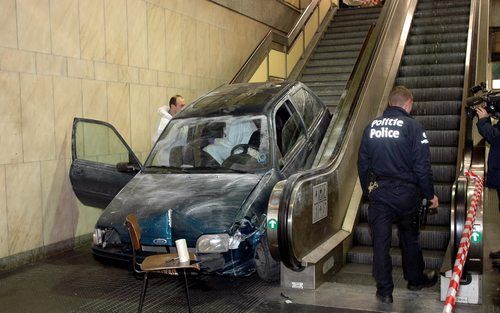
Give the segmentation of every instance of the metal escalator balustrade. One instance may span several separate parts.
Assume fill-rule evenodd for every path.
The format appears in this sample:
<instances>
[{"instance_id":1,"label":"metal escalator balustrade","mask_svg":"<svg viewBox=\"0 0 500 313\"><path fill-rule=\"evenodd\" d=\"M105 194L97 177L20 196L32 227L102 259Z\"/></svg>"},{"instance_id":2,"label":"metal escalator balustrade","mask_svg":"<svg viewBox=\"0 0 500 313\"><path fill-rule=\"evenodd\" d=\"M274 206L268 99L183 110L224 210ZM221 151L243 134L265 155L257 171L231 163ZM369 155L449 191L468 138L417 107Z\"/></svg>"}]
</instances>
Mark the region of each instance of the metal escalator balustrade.
<instances>
[{"instance_id":1,"label":"metal escalator balustrade","mask_svg":"<svg viewBox=\"0 0 500 313\"><path fill-rule=\"evenodd\" d=\"M298 80L303 82L312 89L329 108L330 112L335 115L341 98L353 70L360 51L366 38L371 26L375 24L380 14L381 7L371 7L373 8L340 9L333 18L319 43L316 47L312 55L304 67Z\"/></svg>"},{"instance_id":2,"label":"metal escalator balustrade","mask_svg":"<svg viewBox=\"0 0 500 313\"><path fill-rule=\"evenodd\" d=\"M434 177L435 193L439 196L440 204L437 215L429 215L428 226L421 230L420 243L427 268L440 268L449 240L450 206L452 185L456 175L456 163L463 89L466 51L469 21L470 1L466 0L452 1L420 0L417 6L395 84L404 85L413 91L414 98L413 117L425 127L431 146L431 161ZM364 202L360 208L360 221L354 232L354 246L347 254L347 262L371 264L373 256L371 238L367 221L368 204ZM396 228L394 225L392 237L392 258L394 266L401 266L401 256Z\"/></svg>"}]
</instances>

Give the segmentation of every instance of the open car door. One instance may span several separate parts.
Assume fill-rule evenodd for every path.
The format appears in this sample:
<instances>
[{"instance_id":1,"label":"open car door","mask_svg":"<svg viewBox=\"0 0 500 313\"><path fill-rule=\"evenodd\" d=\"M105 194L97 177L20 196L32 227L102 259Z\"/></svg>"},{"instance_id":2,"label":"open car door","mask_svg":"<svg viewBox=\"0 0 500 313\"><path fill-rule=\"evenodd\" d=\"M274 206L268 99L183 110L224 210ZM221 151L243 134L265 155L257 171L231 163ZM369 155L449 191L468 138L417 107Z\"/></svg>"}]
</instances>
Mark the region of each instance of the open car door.
<instances>
[{"instance_id":1,"label":"open car door","mask_svg":"<svg viewBox=\"0 0 500 313\"><path fill-rule=\"evenodd\" d=\"M73 122L72 137L72 162L69 174L73 189L76 195L81 202L86 205L101 208L105 208L122 188L142 169L142 165L134 153L114 127L110 124L102 121L80 118L75 118Z\"/></svg>"}]
</instances>

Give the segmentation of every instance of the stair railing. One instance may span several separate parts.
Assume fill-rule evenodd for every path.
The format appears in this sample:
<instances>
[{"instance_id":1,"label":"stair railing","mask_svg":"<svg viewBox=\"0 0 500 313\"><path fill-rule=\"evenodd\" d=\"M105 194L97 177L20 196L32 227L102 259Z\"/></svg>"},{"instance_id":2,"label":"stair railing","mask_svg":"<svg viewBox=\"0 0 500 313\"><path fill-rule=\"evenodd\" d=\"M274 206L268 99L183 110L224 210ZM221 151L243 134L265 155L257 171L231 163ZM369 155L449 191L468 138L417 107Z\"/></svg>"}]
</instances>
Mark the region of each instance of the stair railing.
<instances>
[{"instance_id":1,"label":"stair railing","mask_svg":"<svg viewBox=\"0 0 500 313\"><path fill-rule=\"evenodd\" d=\"M310 46L315 46L320 34L326 27L329 21L334 14L337 8L333 6L331 0L312 0L309 5L305 8L302 14L288 34L284 35L274 30L270 30L255 49L230 82L230 83L255 82L261 82L277 80L286 80L304 54Z\"/></svg>"}]
</instances>

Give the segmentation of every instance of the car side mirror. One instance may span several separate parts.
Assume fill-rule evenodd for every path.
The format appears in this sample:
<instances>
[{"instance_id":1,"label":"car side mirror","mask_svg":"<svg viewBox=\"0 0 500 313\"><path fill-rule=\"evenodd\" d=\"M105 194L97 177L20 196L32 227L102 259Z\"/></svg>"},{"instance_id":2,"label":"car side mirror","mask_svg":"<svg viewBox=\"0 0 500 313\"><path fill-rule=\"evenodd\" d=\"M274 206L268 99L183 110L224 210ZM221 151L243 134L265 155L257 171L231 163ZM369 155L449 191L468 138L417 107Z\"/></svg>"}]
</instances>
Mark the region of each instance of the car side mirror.
<instances>
[{"instance_id":1,"label":"car side mirror","mask_svg":"<svg viewBox=\"0 0 500 313\"><path fill-rule=\"evenodd\" d=\"M130 173L137 172L139 169L133 164L126 162L120 162L116 164L116 169L119 171L117 172Z\"/></svg>"}]
</instances>

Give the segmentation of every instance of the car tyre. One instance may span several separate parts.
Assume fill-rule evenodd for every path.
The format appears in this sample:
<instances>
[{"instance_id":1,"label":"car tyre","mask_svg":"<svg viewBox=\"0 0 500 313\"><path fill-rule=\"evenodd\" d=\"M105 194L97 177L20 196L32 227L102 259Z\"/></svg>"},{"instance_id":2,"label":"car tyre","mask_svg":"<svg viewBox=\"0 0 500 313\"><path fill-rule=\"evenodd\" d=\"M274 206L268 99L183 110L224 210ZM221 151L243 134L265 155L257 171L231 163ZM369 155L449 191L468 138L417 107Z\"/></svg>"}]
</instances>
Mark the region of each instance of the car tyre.
<instances>
[{"instance_id":1,"label":"car tyre","mask_svg":"<svg viewBox=\"0 0 500 313\"><path fill-rule=\"evenodd\" d=\"M269 249L266 237L262 237L256 247L255 252L254 259L257 273L259 277L263 280L267 282L274 282L280 280L280 262L275 261L271 255Z\"/></svg>"}]
</instances>

